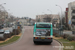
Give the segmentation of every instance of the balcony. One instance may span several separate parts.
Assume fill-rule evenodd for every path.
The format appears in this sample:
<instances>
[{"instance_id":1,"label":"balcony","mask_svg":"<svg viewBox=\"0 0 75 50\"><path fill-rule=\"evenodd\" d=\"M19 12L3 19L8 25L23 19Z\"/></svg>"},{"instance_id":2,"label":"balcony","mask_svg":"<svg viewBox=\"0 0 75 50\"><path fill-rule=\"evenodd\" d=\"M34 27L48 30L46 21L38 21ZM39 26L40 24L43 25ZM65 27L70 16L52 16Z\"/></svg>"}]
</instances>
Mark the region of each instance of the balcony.
<instances>
[{"instance_id":1,"label":"balcony","mask_svg":"<svg viewBox=\"0 0 75 50\"><path fill-rule=\"evenodd\" d=\"M74 22L75 22L75 16L72 16L72 17L71 21Z\"/></svg>"},{"instance_id":2,"label":"balcony","mask_svg":"<svg viewBox=\"0 0 75 50\"><path fill-rule=\"evenodd\" d=\"M75 6L72 6L71 9L74 10L75 10Z\"/></svg>"},{"instance_id":3,"label":"balcony","mask_svg":"<svg viewBox=\"0 0 75 50\"><path fill-rule=\"evenodd\" d=\"M75 25L75 22L72 22L72 25Z\"/></svg>"},{"instance_id":4,"label":"balcony","mask_svg":"<svg viewBox=\"0 0 75 50\"><path fill-rule=\"evenodd\" d=\"M75 10L72 10L72 16L75 16Z\"/></svg>"},{"instance_id":5,"label":"balcony","mask_svg":"<svg viewBox=\"0 0 75 50\"><path fill-rule=\"evenodd\" d=\"M75 16L72 16L72 19L75 19Z\"/></svg>"},{"instance_id":6,"label":"balcony","mask_svg":"<svg viewBox=\"0 0 75 50\"><path fill-rule=\"evenodd\" d=\"M72 13L72 16L75 16L75 13Z\"/></svg>"},{"instance_id":7,"label":"balcony","mask_svg":"<svg viewBox=\"0 0 75 50\"><path fill-rule=\"evenodd\" d=\"M72 22L75 22L75 19L72 19Z\"/></svg>"}]
</instances>

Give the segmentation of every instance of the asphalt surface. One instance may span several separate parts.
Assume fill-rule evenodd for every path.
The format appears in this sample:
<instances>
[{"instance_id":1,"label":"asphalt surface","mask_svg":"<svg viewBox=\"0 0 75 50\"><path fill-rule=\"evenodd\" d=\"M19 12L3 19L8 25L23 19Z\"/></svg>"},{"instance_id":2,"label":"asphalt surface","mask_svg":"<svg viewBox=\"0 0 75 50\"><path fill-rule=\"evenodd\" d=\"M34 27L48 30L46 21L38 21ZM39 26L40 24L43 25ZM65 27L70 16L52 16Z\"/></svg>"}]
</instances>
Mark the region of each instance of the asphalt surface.
<instances>
[{"instance_id":1,"label":"asphalt surface","mask_svg":"<svg viewBox=\"0 0 75 50\"><path fill-rule=\"evenodd\" d=\"M50 45L45 43L40 44L42 43L40 43L36 45L33 43L33 26L25 26L23 29L22 33L23 33L20 39L16 42L12 44L1 47L0 46L0 50L60 50L60 48L58 47L56 48L55 46L60 46L60 43L56 42L58 41L53 40L53 41Z\"/></svg>"}]
</instances>

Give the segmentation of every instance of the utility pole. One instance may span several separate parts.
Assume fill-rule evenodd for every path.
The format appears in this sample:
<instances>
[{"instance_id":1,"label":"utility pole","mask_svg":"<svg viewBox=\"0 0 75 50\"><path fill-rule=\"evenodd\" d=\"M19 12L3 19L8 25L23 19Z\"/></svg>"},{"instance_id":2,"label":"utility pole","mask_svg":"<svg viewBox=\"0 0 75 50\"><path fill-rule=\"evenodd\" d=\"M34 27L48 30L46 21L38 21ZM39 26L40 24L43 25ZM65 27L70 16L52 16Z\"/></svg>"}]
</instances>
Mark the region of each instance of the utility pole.
<instances>
[{"instance_id":1,"label":"utility pole","mask_svg":"<svg viewBox=\"0 0 75 50\"><path fill-rule=\"evenodd\" d=\"M55 5L59 7L60 7L61 11L61 18L60 16L61 26L60 31L60 35L63 35L62 24L62 7L58 5Z\"/></svg>"}]
</instances>

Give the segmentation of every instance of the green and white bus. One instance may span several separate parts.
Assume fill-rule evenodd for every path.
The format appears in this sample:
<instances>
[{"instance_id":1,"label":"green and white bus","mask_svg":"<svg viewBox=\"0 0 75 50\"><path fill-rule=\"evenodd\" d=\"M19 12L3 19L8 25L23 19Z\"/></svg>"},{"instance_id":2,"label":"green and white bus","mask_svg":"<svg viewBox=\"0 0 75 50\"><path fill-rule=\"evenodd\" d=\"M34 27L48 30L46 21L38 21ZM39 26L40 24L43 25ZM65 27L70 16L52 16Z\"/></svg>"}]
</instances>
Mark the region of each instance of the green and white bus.
<instances>
[{"instance_id":1,"label":"green and white bus","mask_svg":"<svg viewBox=\"0 0 75 50\"><path fill-rule=\"evenodd\" d=\"M52 43L53 39L53 30L52 23L39 22L35 23L34 27L33 36L33 41L35 45L37 42L43 42Z\"/></svg>"}]
</instances>

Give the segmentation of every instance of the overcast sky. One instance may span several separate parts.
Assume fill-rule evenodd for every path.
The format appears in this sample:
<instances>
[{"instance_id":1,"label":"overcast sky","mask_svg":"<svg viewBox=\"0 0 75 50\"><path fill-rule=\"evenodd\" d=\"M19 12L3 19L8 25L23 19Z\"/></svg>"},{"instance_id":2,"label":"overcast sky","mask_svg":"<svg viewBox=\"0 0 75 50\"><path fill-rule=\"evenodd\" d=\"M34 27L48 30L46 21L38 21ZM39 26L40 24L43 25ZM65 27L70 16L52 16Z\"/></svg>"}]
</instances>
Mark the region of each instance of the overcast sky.
<instances>
[{"instance_id":1,"label":"overcast sky","mask_svg":"<svg viewBox=\"0 0 75 50\"><path fill-rule=\"evenodd\" d=\"M68 3L75 1L75 0L0 0L0 4L5 3L7 4L5 5L3 5L8 12L16 16L21 17L25 16L26 17L35 18L37 16L35 15L47 14L51 14L51 12L46 9L48 9L52 11L52 14L57 14L61 12L59 11L61 11L59 7L55 6L56 4L62 7L62 11L65 11L66 7L68 7ZM10 11L7 10L10 9Z\"/></svg>"}]
</instances>

